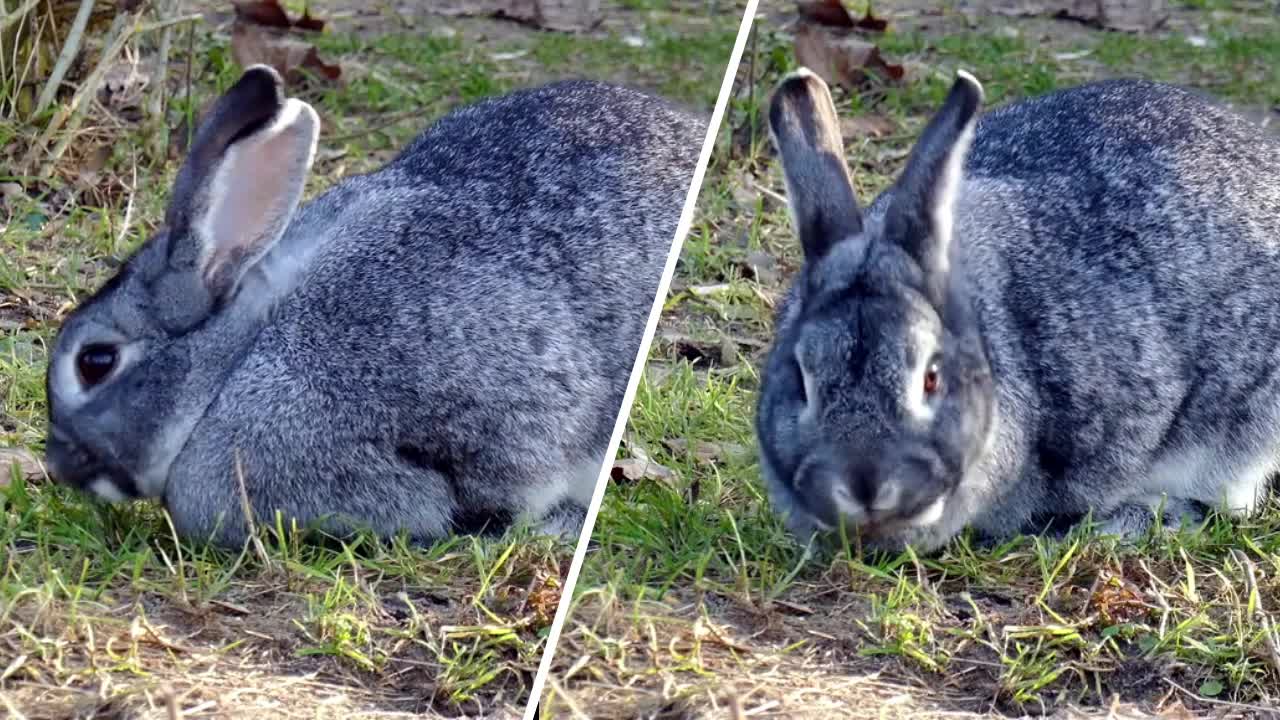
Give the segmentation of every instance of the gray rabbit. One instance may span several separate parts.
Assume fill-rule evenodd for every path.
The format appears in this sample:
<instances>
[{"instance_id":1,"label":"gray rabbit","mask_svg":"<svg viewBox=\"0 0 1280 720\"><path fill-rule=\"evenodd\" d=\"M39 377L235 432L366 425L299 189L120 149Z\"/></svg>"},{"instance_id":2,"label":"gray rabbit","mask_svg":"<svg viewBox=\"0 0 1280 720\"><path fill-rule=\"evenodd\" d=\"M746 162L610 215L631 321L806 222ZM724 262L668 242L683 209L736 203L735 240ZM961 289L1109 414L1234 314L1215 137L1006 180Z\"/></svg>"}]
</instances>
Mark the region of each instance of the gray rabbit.
<instances>
[{"instance_id":1,"label":"gray rabbit","mask_svg":"<svg viewBox=\"0 0 1280 720\"><path fill-rule=\"evenodd\" d=\"M1184 89L1135 79L1100 82L1009 105L979 118L982 85L963 71L916 144L899 179L864 210L859 208L846 167L834 105L824 82L803 69L783 80L772 99L768 119L782 162L794 223L806 258L778 315L757 411L757 436L772 500L798 534L845 525L859 529L874 547L936 549L969 525L986 539L1070 527L1091 514L1105 530L1133 539L1159 519L1171 525L1216 506L1242 516L1260 507L1280 460L1280 143L1257 126Z\"/></svg>"},{"instance_id":2,"label":"gray rabbit","mask_svg":"<svg viewBox=\"0 0 1280 720\"><path fill-rule=\"evenodd\" d=\"M252 67L212 106L177 177L163 226L108 283L68 316L57 337L47 375L49 406L48 462L54 477L109 500L162 497L181 535L232 545L243 542L248 527L241 487L257 520L314 525L342 534L358 527L427 541L454 532L497 531L525 517L553 532L574 532L593 491L705 135L706 121L640 92L589 81L561 82L474 104L444 116L381 170L346 179L303 207L297 207L318 139L319 121L311 106L285 97L274 70Z\"/></svg>"}]
</instances>

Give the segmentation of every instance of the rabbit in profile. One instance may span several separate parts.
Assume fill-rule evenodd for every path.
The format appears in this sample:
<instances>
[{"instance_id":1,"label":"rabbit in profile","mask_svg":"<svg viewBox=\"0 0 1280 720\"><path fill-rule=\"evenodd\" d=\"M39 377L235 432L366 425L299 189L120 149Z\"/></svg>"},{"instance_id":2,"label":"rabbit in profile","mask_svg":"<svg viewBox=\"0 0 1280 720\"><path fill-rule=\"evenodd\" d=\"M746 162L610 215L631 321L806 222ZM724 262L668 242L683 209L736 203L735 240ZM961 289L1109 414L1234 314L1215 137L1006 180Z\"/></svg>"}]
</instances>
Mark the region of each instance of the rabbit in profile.
<instances>
[{"instance_id":1,"label":"rabbit in profile","mask_svg":"<svg viewBox=\"0 0 1280 720\"><path fill-rule=\"evenodd\" d=\"M899 179L863 210L855 199L832 99L821 79L802 69L783 80L771 100L768 122L782 162L794 226L805 260L778 314L775 341L767 360L756 419L762 466L774 505L800 535L846 523L878 547L936 549L968 526L987 539L1072 526L1092 514L1104 530L1133 539L1161 519L1172 526L1213 506L1244 515L1258 508L1280 463L1280 155L1280 143L1259 127L1182 88L1138 80L1104 81L1012 104L978 118L984 90L976 79L961 71L941 108L922 132Z\"/></svg>"},{"instance_id":2,"label":"rabbit in profile","mask_svg":"<svg viewBox=\"0 0 1280 720\"><path fill-rule=\"evenodd\" d=\"M47 375L49 410L47 461L55 478L109 500L161 497L181 535L228 545L242 543L253 517L345 533L360 528L427 541L454 532L496 531L524 518L558 532L575 532L591 496L701 149L707 122L640 92L590 81L561 82L477 103L446 115L377 172L347 178L308 204L298 207L317 141L319 121L311 106L283 96L281 79L266 66L254 66L215 102L176 178L164 224L109 282L67 317L54 343Z\"/></svg>"}]
</instances>

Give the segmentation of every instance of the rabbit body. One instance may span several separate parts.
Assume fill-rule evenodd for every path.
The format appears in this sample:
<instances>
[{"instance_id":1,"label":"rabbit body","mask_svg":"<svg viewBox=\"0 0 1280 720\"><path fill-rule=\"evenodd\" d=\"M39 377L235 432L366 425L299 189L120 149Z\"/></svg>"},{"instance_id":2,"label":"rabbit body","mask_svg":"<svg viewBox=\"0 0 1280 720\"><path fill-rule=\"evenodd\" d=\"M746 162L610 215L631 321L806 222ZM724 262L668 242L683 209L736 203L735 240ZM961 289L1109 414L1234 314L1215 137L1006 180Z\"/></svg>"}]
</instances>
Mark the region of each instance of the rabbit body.
<instances>
[{"instance_id":1,"label":"rabbit body","mask_svg":"<svg viewBox=\"0 0 1280 720\"><path fill-rule=\"evenodd\" d=\"M357 526L429 541L453 531L501 530L519 517L547 521L569 516L568 533L589 502L691 179L705 123L639 92L580 80L525 90L458 110L442 118L381 170L346 179L294 213L275 244L243 276L234 295L182 333L159 333L107 398L61 415L53 401L51 439L72 435L109 472L79 472L100 495L161 495L181 534L235 544L246 536L240 482L259 521L274 522L274 514L343 531ZM164 276L174 240L162 235L143 247L115 281L78 311L86 316L144 314L161 302L183 303L182 297L158 299L153 279ZM74 336L81 321L71 318L62 333Z\"/></svg>"},{"instance_id":2,"label":"rabbit body","mask_svg":"<svg viewBox=\"0 0 1280 720\"><path fill-rule=\"evenodd\" d=\"M969 525L988 538L1069 526L1091 513L1107 530L1131 536L1145 530L1159 513L1168 524L1211 505L1246 515L1259 506L1280 463L1280 285L1280 143L1256 126L1184 89L1129 79L1091 84L1016 103L977 118L959 108L962 80L917 149L916 173L885 191L860 215L861 227L807 263L781 311L760 405L759 438L774 501L801 531L831 526L841 517L869 528L873 544L935 549ZM794 412L795 356L808 353L828 361L807 371L823 406L807 423ZM831 295L842 294L856 331L821 332ZM929 393L916 391L923 354L939 358ZM817 455L824 472L796 472ZM900 203L895 235L887 230L894 203Z\"/></svg>"}]
</instances>

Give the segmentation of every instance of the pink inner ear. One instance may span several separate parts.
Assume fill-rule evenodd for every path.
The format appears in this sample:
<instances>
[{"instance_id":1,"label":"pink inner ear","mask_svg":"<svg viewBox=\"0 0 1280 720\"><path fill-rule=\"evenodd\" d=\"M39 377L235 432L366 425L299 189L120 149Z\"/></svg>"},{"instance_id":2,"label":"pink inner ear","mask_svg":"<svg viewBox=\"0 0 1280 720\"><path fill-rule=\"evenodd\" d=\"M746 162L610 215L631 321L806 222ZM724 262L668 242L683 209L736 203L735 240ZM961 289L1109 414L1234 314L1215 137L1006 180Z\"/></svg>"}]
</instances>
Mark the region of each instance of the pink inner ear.
<instances>
[{"instance_id":1,"label":"pink inner ear","mask_svg":"<svg viewBox=\"0 0 1280 720\"><path fill-rule=\"evenodd\" d=\"M253 262L264 254L283 232L300 196L310 164L317 129L311 109L286 106L285 114L274 124L238 142L228 150L211 183L203 231L206 244L205 281L215 292L225 291Z\"/></svg>"}]
</instances>

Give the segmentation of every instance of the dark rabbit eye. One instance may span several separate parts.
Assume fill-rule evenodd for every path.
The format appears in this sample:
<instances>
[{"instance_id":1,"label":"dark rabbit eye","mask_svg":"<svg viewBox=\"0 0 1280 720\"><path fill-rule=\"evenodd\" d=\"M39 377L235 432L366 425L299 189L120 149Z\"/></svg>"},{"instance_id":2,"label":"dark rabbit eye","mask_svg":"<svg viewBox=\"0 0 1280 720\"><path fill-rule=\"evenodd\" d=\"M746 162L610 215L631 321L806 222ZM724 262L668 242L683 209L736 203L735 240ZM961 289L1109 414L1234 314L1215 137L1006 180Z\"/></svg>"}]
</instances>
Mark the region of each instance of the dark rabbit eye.
<instances>
[{"instance_id":1,"label":"dark rabbit eye","mask_svg":"<svg viewBox=\"0 0 1280 720\"><path fill-rule=\"evenodd\" d=\"M926 369L923 388L926 396L932 396L936 394L939 388L941 380L940 373L940 359L934 358L929 364Z\"/></svg>"},{"instance_id":2,"label":"dark rabbit eye","mask_svg":"<svg viewBox=\"0 0 1280 720\"><path fill-rule=\"evenodd\" d=\"M114 368L118 358L116 347L105 344L92 344L84 347L80 350L76 360L77 370L83 383L87 386L91 387L103 381Z\"/></svg>"}]
</instances>

